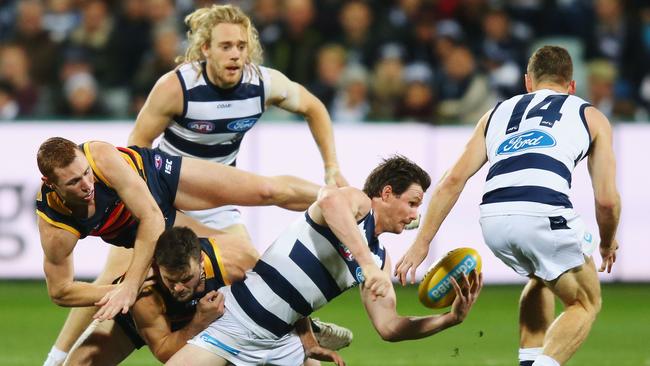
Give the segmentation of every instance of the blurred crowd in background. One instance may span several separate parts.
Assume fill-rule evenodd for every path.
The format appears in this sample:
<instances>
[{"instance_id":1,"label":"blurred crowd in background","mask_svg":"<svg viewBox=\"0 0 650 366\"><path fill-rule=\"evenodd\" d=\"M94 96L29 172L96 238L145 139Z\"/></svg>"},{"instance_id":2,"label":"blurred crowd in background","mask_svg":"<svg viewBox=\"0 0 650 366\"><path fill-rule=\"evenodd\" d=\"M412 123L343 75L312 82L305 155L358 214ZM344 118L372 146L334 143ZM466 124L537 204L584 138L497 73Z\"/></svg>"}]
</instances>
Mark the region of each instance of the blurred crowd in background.
<instances>
[{"instance_id":1,"label":"blurred crowd in background","mask_svg":"<svg viewBox=\"0 0 650 366\"><path fill-rule=\"evenodd\" d=\"M224 2L199 0L0 0L0 120L27 119L134 119L158 77L175 68L175 57L183 53L186 39L183 18L195 9L215 3L231 3L239 6L250 15L258 31L264 51L264 65L277 69L303 85L323 101L336 123L396 121L415 121L430 124L472 124L499 100L524 92L523 78L528 55L542 44L557 44L567 48L574 59L574 77L579 85L577 94L596 106L615 122L650 121L650 2L646 0L332 0L245 0ZM272 119L293 119L277 110L269 112Z\"/></svg>"}]
</instances>

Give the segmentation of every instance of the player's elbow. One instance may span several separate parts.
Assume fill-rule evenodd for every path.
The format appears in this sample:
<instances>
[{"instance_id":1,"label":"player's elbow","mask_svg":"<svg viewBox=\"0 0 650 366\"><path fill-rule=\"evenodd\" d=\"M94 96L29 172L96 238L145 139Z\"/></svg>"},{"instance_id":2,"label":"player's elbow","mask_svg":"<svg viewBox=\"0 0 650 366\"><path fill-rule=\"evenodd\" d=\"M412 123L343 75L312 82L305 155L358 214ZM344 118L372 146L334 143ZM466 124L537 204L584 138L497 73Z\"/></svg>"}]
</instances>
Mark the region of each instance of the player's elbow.
<instances>
[{"instance_id":1,"label":"player's elbow","mask_svg":"<svg viewBox=\"0 0 650 366\"><path fill-rule=\"evenodd\" d=\"M595 202L596 209L600 211L607 212L612 212L617 210L620 206L620 196L615 192L608 194L597 195Z\"/></svg>"},{"instance_id":2,"label":"player's elbow","mask_svg":"<svg viewBox=\"0 0 650 366\"><path fill-rule=\"evenodd\" d=\"M397 327L393 326L390 322L383 322L385 323L375 325L376 330L382 339L383 340L389 342L397 342L402 340L401 332L398 331Z\"/></svg>"},{"instance_id":3,"label":"player's elbow","mask_svg":"<svg viewBox=\"0 0 650 366\"><path fill-rule=\"evenodd\" d=\"M52 286L48 285L48 294L52 302L58 306L67 307L72 306L68 302L67 292L64 286Z\"/></svg>"}]
</instances>

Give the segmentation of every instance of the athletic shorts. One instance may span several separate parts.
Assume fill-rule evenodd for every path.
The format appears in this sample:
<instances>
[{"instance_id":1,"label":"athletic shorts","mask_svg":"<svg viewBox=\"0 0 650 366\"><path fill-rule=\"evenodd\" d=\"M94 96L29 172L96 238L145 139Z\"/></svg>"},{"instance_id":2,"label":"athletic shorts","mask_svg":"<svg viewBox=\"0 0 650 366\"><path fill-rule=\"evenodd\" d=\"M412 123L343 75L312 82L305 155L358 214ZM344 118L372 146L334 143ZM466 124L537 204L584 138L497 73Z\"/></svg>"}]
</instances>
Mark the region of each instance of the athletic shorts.
<instances>
[{"instance_id":1,"label":"athletic shorts","mask_svg":"<svg viewBox=\"0 0 650 366\"><path fill-rule=\"evenodd\" d=\"M305 360L305 353L301 342L298 336L292 332L278 339L263 338L254 334L237 319L227 307L223 316L215 321L211 325L188 342L215 354L238 366L270 365L285 366L293 366L302 365Z\"/></svg>"},{"instance_id":2,"label":"athletic shorts","mask_svg":"<svg viewBox=\"0 0 650 366\"><path fill-rule=\"evenodd\" d=\"M236 224L243 224L241 213L236 206L230 205L215 208L197 211L185 211L185 214L212 228L220 230Z\"/></svg>"},{"instance_id":3,"label":"athletic shorts","mask_svg":"<svg viewBox=\"0 0 650 366\"><path fill-rule=\"evenodd\" d=\"M573 213L569 215L548 217L519 215L509 215L482 217L480 221L485 242L495 255L516 272L524 276L534 275L544 280L549 281L556 279L563 273L585 263L585 256L590 256L598 244L596 239L585 227L584 223L578 215Z\"/></svg>"}]
</instances>

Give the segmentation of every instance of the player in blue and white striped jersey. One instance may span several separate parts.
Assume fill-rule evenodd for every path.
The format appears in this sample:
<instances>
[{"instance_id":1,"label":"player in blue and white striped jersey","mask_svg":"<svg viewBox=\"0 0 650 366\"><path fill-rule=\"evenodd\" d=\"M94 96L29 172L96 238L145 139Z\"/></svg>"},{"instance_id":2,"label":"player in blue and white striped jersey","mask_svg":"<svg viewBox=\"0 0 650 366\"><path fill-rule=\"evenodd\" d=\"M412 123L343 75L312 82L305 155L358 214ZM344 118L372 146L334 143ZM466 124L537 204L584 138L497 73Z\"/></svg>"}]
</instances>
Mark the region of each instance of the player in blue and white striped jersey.
<instances>
[{"instance_id":1,"label":"player in blue and white striped jersey","mask_svg":"<svg viewBox=\"0 0 650 366\"><path fill-rule=\"evenodd\" d=\"M397 341L427 337L463 321L477 298L482 285L482 279L475 271L471 275L472 285L466 276L460 284L453 282L457 297L448 313L421 317L399 316L396 311L396 297L390 278L391 262L386 252L377 237L384 232L401 233L406 225L415 219L425 191L430 186L430 177L420 167L403 157L397 156L386 160L370 174L362 191L350 187L338 188L328 186L322 189L318 200L274 241L242 282L235 283L221 290L225 296L225 314L191 340L168 361L168 365L224 365L230 363L237 365L300 365L304 361L305 353L293 329L312 313L345 291L360 284L362 301L373 325L384 340Z\"/></svg>"},{"instance_id":2,"label":"player in blue and white striped jersey","mask_svg":"<svg viewBox=\"0 0 650 366\"><path fill-rule=\"evenodd\" d=\"M597 241L574 211L569 196L574 167L587 156L596 205L596 218L600 233L601 271L611 272L618 246L616 235L620 212L620 197L617 189L611 127L606 117L593 106L576 96L571 57L564 48L545 45L536 51L529 60L525 82L528 93L511 98L499 104L481 118L462 155L446 174L434 192L424 223L414 243L397 265L396 273L404 285L409 270L413 281L416 268L427 255L429 244L470 178L489 160L490 165L480 210L480 221L485 241L496 256L518 273L529 278L520 300L520 345L519 358L521 366L555 366L563 364L571 357L586 338L601 305L600 285L591 252L596 248ZM554 320L554 293L564 303L565 311Z\"/></svg>"}]
</instances>

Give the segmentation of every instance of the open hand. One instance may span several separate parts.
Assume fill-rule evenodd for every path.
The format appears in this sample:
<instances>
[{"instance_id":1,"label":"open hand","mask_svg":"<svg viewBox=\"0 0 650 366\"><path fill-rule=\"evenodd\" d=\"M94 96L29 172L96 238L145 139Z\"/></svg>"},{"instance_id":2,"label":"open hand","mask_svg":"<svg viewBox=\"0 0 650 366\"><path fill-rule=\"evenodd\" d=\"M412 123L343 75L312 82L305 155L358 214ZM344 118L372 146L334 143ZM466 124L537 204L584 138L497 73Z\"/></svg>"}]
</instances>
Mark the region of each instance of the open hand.
<instances>
[{"instance_id":1,"label":"open hand","mask_svg":"<svg viewBox=\"0 0 650 366\"><path fill-rule=\"evenodd\" d=\"M428 255L428 245L419 245L415 241L400 260L396 263L394 274L402 285L405 286L407 281L407 275L410 270L411 280L410 284L415 284L416 269Z\"/></svg>"},{"instance_id":2,"label":"open hand","mask_svg":"<svg viewBox=\"0 0 650 366\"><path fill-rule=\"evenodd\" d=\"M603 247L601 244L600 249L600 253L602 258L602 262L598 272L604 272L611 273L612 267L616 260L616 251L619 247L618 243L616 239L614 239L610 246Z\"/></svg>"},{"instance_id":3,"label":"open hand","mask_svg":"<svg viewBox=\"0 0 650 366\"><path fill-rule=\"evenodd\" d=\"M462 274L461 283L459 284L454 277L451 277L451 281L455 291L456 297L452 305L450 313L453 316L456 323L460 323L465 319L478 297L483 285L483 280L482 273L478 275L476 270L472 270L469 279L463 272Z\"/></svg>"},{"instance_id":4,"label":"open hand","mask_svg":"<svg viewBox=\"0 0 650 366\"><path fill-rule=\"evenodd\" d=\"M124 283L120 283L113 289L104 295L104 297L99 301L94 304L101 307L93 317L101 321L109 319L113 319L113 317L119 313L126 314L135 301L140 289L140 286L134 286Z\"/></svg>"}]
</instances>

